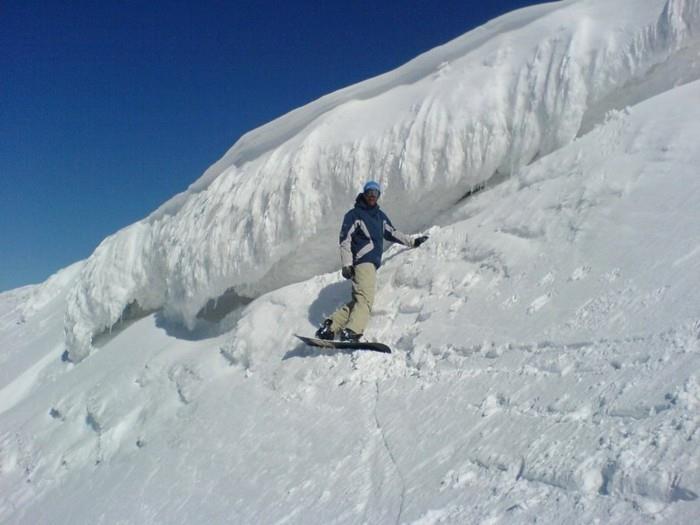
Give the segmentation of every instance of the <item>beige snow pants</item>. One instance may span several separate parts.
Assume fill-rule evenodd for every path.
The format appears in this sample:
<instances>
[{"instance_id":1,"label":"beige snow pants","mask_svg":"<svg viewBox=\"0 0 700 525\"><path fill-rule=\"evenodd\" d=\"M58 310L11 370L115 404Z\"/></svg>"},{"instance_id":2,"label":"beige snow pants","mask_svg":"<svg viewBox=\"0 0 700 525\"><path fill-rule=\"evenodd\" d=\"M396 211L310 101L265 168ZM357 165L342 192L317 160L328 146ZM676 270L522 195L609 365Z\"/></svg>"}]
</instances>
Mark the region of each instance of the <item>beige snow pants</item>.
<instances>
[{"instance_id":1,"label":"beige snow pants","mask_svg":"<svg viewBox=\"0 0 700 525\"><path fill-rule=\"evenodd\" d=\"M376 269L373 263L364 263L354 266L355 273L353 278L352 293L352 300L334 312L330 318L332 321L331 330L336 333L345 328L351 330L357 334L363 334L366 327L369 321L375 294L376 284Z\"/></svg>"}]
</instances>

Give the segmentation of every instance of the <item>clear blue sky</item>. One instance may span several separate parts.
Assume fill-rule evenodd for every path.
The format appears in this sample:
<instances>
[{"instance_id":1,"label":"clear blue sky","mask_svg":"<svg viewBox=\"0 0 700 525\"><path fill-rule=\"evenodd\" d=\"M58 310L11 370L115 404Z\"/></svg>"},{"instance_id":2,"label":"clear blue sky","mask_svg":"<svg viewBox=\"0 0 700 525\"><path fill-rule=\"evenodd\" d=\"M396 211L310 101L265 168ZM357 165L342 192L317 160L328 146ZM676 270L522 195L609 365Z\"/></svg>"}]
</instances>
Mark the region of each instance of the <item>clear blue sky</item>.
<instances>
[{"instance_id":1,"label":"clear blue sky","mask_svg":"<svg viewBox=\"0 0 700 525\"><path fill-rule=\"evenodd\" d=\"M3 0L0 10L0 291L42 281L55 271L89 255L104 237L139 219L198 178L207 167L219 158L243 133L327 93L384 72L503 13L536 2L495 0L311 1L258 1Z\"/></svg>"}]
</instances>

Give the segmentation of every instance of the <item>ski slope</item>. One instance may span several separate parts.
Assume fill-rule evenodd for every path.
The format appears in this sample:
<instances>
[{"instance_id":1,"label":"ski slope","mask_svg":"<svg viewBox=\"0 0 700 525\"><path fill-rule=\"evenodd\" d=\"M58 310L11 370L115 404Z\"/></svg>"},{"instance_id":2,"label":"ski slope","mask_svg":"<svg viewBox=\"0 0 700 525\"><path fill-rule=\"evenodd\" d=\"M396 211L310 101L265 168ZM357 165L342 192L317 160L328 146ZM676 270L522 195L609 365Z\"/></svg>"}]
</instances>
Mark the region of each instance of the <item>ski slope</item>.
<instances>
[{"instance_id":1,"label":"ski slope","mask_svg":"<svg viewBox=\"0 0 700 525\"><path fill-rule=\"evenodd\" d=\"M142 221L106 239L93 255L40 284L0 295L0 523L526 523L696 523L700 517L700 232L699 228L700 45L696 39L700 1L559 2L516 11L420 57L393 72L323 98L246 135L193 186ZM431 239L417 250L391 246L378 275L377 303L366 336L391 345L394 354L326 352L300 346L292 334L309 332L350 293L337 270L336 229L358 186L372 176L385 185L381 204L400 229L427 232Z\"/></svg>"}]
</instances>

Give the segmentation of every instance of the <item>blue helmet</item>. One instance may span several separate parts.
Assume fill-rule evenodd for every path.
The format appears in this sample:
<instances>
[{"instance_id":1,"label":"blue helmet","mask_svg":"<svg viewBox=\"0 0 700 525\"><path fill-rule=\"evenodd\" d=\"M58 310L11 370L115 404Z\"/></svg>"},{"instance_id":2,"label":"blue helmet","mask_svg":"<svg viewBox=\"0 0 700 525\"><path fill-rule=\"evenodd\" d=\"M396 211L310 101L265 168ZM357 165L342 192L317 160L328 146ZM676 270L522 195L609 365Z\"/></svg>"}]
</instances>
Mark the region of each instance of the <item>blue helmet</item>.
<instances>
[{"instance_id":1,"label":"blue helmet","mask_svg":"<svg viewBox=\"0 0 700 525\"><path fill-rule=\"evenodd\" d=\"M364 185L363 189L363 193L365 193L369 190L375 190L381 194L381 188L378 182L374 181L369 181Z\"/></svg>"}]
</instances>

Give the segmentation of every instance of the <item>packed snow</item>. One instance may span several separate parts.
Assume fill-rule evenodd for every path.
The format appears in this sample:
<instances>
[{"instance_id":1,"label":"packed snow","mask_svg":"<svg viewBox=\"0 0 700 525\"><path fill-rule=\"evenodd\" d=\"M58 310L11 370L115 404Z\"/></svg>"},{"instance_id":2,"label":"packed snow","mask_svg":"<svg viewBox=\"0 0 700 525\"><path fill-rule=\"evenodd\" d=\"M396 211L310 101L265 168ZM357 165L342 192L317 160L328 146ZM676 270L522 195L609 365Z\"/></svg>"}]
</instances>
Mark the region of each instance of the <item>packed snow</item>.
<instances>
[{"instance_id":1,"label":"packed snow","mask_svg":"<svg viewBox=\"0 0 700 525\"><path fill-rule=\"evenodd\" d=\"M700 123L700 1L562 1L512 12L383 76L337 92L249 133L191 187L146 218L106 239L91 257L60 272L45 283L0 294L0 522L17 523L555 523L697 523L700 519L700 213L699 149ZM298 344L293 333L307 334L350 293L338 270L338 223L364 180L372 178L384 184L381 205L400 229L431 235L420 249L391 246L378 275L377 301L366 337L391 345L393 354L318 351Z\"/></svg>"}]
</instances>

